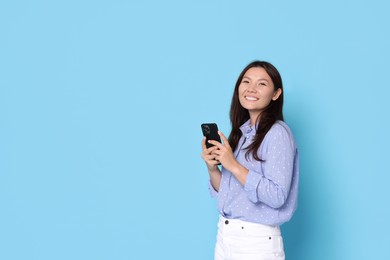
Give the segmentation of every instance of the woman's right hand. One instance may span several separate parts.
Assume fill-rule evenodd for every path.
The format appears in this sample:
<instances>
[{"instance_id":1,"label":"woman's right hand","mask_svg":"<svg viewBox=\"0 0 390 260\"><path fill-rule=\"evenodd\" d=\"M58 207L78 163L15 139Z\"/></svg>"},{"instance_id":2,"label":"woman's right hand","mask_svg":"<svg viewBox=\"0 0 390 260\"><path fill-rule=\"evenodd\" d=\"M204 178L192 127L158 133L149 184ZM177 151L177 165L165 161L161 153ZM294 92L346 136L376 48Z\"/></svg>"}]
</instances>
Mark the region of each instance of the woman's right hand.
<instances>
[{"instance_id":1,"label":"woman's right hand","mask_svg":"<svg viewBox=\"0 0 390 260\"><path fill-rule=\"evenodd\" d=\"M214 158L218 155L214 153L219 149L217 146L213 146L209 148L206 147L206 138L204 137L202 141L202 155L201 155L207 166L210 177L210 181L212 186L217 193L219 189L222 176L220 169L218 167L219 161Z\"/></svg>"},{"instance_id":2,"label":"woman's right hand","mask_svg":"<svg viewBox=\"0 0 390 260\"><path fill-rule=\"evenodd\" d=\"M202 158L205 162L209 171L214 171L219 170L217 166L219 163L219 161L214 158L218 155L212 153L220 148L216 147L218 146L213 146L209 148L206 147L206 140L205 136L202 140L202 154L201 156Z\"/></svg>"}]
</instances>

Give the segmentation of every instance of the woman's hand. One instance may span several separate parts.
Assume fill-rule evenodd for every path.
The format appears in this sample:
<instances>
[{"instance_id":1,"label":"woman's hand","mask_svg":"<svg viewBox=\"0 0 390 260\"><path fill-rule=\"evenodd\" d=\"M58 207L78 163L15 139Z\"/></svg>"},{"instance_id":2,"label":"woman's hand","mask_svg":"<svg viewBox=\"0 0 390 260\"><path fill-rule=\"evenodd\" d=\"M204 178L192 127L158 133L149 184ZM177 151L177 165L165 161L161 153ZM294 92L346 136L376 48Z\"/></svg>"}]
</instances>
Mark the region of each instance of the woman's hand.
<instances>
[{"instance_id":1,"label":"woman's hand","mask_svg":"<svg viewBox=\"0 0 390 260\"><path fill-rule=\"evenodd\" d=\"M223 143L217 142L219 141L210 140L209 143L214 145L217 149L213 149L211 152L211 156L221 163L223 167L232 173L239 181L244 186L246 182L246 178L248 174L248 170L243 166L236 160L232 150L227 139L222 132L218 131L218 135L219 134Z\"/></svg>"},{"instance_id":2,"label":"woman's hand","mask_svg":"<svg viewBox=\"0 0 390 260\"><path fill-rule=\"evenodd\" d=\"M222 132L218 131L219 136L221 137L222 143L219 142L214 140L209 140L209 143L215 145L212 147L216 148L211 151L211 155L214 159L222 164L224 168L225 168L230 171L236 166L238 162L237 162L235 158L232 150L227 139Z\"/></svg>"},{"instance_id":3,"label":"woman's hand","mask_svg":"<svg viewBox=\"0 0 390 260\"><path fill-rule=\"evenodd\" d=\"M206 147L206 140L205 136L202 140L202 158L205 162L209 171L214 171L219 170L217 166L219 163L220 162L216 160L216 154L213 152L219 148L215 146L213 146L209 148Z\"/></svg>"},{"instance_id":4,"label":"woman's hand","mask_svg":"<svg viewBox=\"0 0 390 260\"><path fill-rule=\"evenodd\" d=\"M207 149L206 142L206 138L204 137L202 141L202 157L205 162L207 166L210 177L210 180L211 184L217 193L219 189L222 176L221 172L217 165L221 162L216 160L215 150L219 149L217 148L219 147L213 146Z\"/></svg>"},{"instance_id":5,"label":"woman's hand","mask_svg":"<svg viewBox=\"0 0 390 260\"><path fill-rule=\"evenodd\" d=\"M220 184L221 176L221 172L217 166L220 162L224 168L232 173L239 181L243 185L245 184L248 173L248 169L243 166L236 160L232 150L227 139L222 132L218 131L219 136L221 137L222 143L214 140L209 140L208 143L215 145L207 149L206 144L206 138L203 138L202 143L202 157L206 163L211 179L214 188L218 191Z\"/></svg>"}]
</instances>

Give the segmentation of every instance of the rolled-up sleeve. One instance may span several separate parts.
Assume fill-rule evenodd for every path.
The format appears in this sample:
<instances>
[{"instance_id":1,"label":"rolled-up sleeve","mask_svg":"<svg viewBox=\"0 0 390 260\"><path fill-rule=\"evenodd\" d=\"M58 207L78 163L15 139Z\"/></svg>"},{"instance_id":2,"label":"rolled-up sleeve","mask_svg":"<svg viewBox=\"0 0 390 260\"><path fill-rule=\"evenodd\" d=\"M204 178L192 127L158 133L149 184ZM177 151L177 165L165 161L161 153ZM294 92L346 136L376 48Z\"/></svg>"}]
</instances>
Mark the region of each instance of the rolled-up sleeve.
<instances>
[{"instance_id":1,"label":"rolled-up sleeve","mask_svg":"<svg viewBox=\"0 0 390 260\"><path fill-rule=\"evenodd\" d=\"M210 180L208 184L209 188L210 196L213 198L217 197L218 193L214 188L211 183L211 182Z\"/></svg>"},{"instance_id":2,"label":"rolled-up sleeve","mask_svg":"<svg viewBox=\"0 0 390 260\"><path fill-rule=\"evenodd\" d=\"M290 190L294 167L294 160L296 149L294 141L290 131L289 131L280 124L275 124L267 134L259 150L260 150L259 155L264 161L258 164L259 166L254 169L249 169L245 185L244 186L248 199L254 203L264 203L273 208L280 208L285 204ZM254 160L252 156L250 160Z\"/></svg>"}]
</instances>

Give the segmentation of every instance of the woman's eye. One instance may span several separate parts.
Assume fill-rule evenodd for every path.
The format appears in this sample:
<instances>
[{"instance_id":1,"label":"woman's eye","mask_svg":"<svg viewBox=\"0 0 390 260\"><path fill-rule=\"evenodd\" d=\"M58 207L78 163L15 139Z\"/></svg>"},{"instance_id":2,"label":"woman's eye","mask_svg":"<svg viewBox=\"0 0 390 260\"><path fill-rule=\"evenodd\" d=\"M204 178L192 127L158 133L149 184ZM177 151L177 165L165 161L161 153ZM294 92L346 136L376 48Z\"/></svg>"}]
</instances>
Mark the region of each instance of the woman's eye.
<instances>
[{"instance_id":1,"label":"woman's eye","mask_svg":"<svg viewBox=\"0 0 390 260\"><path fill-rule=\"evenodd\" d=\"M249 83L249 81L247 80L243 80L242 83Z\"/></svg>"},{"instance_id":2,"label":"woman's eye","mask_svg":"<svg viewBox=\"0 0 390 260\"><path fill-rule=\"evenodd\" d=\"M267 85L265 83L261 83L258 85L265 86Z\"/></svg>"}]
</instances>

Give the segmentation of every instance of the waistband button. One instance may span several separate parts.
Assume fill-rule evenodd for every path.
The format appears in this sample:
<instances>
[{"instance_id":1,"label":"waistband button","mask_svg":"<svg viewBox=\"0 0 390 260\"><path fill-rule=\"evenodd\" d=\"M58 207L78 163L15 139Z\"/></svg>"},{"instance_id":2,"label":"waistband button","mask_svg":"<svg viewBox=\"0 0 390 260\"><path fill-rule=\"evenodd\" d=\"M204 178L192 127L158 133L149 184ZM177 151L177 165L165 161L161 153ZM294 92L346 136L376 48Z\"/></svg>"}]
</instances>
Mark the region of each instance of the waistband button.
<instances>
[{"instance_id":1,"label":"waistband button","mask_svg":"<svg viewBox=\"0 0 390 260\"><path fill-rule=\"evenodd\" d=\"M225 220L225 223L226 225L230 223L229 222L228 220Z\"/></svg>"}]
</instances>

